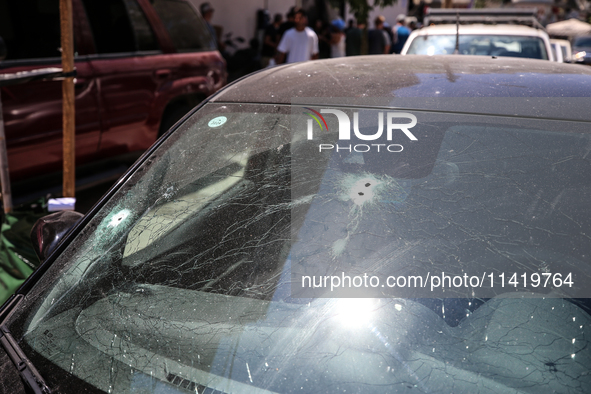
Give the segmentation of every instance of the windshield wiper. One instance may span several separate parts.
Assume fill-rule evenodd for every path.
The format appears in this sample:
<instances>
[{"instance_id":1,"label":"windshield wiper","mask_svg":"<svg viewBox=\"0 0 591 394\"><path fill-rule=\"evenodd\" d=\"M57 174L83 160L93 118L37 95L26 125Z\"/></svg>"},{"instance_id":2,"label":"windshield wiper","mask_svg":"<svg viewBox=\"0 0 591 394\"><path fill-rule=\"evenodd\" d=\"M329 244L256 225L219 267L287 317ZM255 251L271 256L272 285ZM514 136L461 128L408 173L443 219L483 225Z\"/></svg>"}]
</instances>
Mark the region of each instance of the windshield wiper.
<instances>
[{"instance_id":1,"label":"windshield wiper","mask_svg":"<svg viewBox=\"0 0 591 394\"><path fill-rule=\"evenodd\" d=\"M0 329L0 343L17 369L20 375L23 380L35 394L49 394L51 391L37 370L25 355L20 347L5 326L1 326Z\"/></svg>"}]
</instances>

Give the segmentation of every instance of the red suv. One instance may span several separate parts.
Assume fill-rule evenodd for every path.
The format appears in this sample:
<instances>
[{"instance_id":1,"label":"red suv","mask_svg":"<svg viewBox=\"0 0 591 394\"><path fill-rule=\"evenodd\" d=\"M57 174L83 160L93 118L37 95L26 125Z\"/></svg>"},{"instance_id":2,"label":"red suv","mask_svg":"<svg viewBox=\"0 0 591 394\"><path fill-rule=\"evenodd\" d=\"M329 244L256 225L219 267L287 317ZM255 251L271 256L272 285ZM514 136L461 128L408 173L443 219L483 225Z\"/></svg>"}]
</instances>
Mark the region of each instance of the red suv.
<instances>
[{"instance_id":1,"label":"red suv","mask_svg":"<svg viewBox=\"0 0 591 394\"><path fill-rule=\"evenodd\" d=\"M191 108L225 84L226 80L225 64L203 19L187 0L72 0L75 54L76 80L76 164L81 165L145 150L165 131ZM16 181L60 171L62 167L62 89L60 81L36 81L28 83L3 87L1 92L11 178ZM0 66L0 73L11 73L45 67L61 67L60 42L59 0L0 0L0 36L6 44L7 56Z\"/></svg>"}]
</instances>

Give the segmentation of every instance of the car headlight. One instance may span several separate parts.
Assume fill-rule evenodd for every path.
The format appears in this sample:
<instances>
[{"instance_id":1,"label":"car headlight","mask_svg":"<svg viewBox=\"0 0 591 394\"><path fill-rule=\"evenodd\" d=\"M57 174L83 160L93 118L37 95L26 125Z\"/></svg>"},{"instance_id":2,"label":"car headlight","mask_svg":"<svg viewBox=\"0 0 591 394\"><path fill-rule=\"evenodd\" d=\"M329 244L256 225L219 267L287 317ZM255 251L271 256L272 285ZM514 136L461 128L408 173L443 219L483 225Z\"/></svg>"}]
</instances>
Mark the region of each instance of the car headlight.
<instances>
[{"instance_id":1,"label":"car headlight","mask_svg":"<svg viewBox=\"0 0 591 394\"><path fill-rule=\"evenodd\" d=\"M574 55L574 59L576 60L580 60L584 58L586 55L586 51L581 51L579 52Z\"/></svg>"}]
</instances>

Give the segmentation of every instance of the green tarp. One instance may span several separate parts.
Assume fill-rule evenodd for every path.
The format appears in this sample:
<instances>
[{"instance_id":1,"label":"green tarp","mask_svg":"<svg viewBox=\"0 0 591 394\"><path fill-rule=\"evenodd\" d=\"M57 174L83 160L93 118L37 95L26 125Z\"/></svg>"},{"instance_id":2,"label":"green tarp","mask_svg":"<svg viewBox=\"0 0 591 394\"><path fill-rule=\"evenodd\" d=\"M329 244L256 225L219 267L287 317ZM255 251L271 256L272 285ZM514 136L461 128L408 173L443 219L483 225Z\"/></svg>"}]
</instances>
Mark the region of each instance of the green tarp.
<instances>
[{"instance_id":1,"label":"green tarp","mask_svg":"<svg viewBox=\"0 0 591 394\"><path fill-rule=\"evenodd\" d=\"M32 228L36 221L41 217L47 215L44 204L32 204L21 211L17 210L9 214L3 215L0 237L0 305L4 303L34 270L39 265L39 261L33 249L30 234Z\"/></svg>"}]
</instances>

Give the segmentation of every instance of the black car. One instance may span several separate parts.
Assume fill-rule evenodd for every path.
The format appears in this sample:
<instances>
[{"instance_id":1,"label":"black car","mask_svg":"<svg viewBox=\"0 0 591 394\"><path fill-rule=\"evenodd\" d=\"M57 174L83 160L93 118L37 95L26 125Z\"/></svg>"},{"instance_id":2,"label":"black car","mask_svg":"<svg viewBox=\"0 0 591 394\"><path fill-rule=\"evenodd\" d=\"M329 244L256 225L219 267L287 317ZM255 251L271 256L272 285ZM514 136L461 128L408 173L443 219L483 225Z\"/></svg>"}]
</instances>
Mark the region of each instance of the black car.
<instances>
[{"instance_id":1,"label":"black car","mask_svg":"<svg viewBox=\"0 0 591 394\"><path fill-rule=\"evenodd\" d=\"M591 64L591 36L578 36L573 40L572 47L573 47L572 51L575 62L584 64L589 65Z\"/></svg>"},{"instance_id":2,"label":"black car","mask_svg":"<svg viewBox=\"0 0 591 394\"><path fill-rule=\"evenodd\" d=\"M0 392L21 393L27 385L38 392L71 393L506 393L582 393L591 391L590 301L591 249L591 68L535 60L487 57L386 55L325 60L286 65L259 72L228 86L192 112L160 139L85 217L62 213L37 224L32 234L43 264L1 309ZM56 235L75 222L74 227L56 248Z\"/></svg>"}]
</instances>

